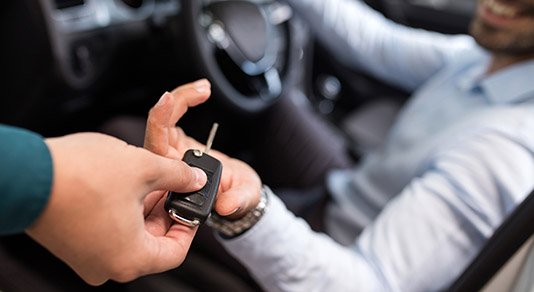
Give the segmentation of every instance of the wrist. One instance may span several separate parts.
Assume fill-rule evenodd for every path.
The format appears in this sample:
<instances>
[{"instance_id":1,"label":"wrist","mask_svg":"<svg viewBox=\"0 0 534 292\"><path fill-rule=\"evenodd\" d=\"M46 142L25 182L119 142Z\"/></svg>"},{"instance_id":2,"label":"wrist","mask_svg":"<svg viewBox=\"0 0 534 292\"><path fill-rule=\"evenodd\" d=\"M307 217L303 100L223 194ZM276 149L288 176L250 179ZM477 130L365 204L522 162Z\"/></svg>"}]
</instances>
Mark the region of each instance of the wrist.
<instances>
[{"instance_id":1,"label":"wrist","mask_svg":"<svg viewBox=\"0 0 534 292\"><path fill-rule=\"evenodd\" d=\"M234 220L220 216L214 211L206 223L209 227L216 231L222 236L227 239L236 237L246 232L258 223L267 211L269 206L269 202L267 192L268 186L262 186L260 199L256 207L247 213L242 218Z\"/></svg>"}]
</instances>

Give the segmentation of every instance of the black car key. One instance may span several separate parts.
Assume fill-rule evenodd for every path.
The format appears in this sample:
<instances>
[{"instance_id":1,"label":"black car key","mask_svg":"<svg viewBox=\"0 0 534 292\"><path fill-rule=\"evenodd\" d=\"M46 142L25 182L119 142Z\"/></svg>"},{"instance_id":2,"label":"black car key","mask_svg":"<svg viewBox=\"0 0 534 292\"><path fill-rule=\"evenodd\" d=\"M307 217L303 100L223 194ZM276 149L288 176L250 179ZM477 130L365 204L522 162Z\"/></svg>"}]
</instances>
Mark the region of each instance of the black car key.
<instances>
[{"instance_id":1,"label":"black car key","mask_svg":"<svg viewBox=\"0 0 534 292\"><path fill-rule=\"evenodd\" d=\"M196 226L206 221L211 213L218 189L222 170L222 163L208 154L211 148L218 124L214 123L207 141L205 152L195 149L190 149L184 154L183 161L193 167L197 167L203 170L207 176L207 183L201 190L189 193L181 193L169 192L164 207L172 219L180 223L190 226Z\"/></svg>"}]
</instances>

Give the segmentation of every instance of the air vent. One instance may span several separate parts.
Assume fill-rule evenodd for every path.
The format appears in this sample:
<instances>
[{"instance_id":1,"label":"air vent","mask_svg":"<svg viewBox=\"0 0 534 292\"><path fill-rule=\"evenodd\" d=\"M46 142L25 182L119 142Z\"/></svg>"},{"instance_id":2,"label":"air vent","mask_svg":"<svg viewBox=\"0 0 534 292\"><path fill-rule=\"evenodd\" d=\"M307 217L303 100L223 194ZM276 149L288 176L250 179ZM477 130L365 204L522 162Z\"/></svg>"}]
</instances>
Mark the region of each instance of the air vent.
<instances>
[{"instance_id":1,"label":"air vent","mask_svg":"<svg viewBox=\"0 0 534 292\"><path fill-rule=\"evenodd\" d=\"M75 6L83 5L85 1L83 0L55 0L56 8L59 9L63 9Z\"/></svg>"}]
</instances>

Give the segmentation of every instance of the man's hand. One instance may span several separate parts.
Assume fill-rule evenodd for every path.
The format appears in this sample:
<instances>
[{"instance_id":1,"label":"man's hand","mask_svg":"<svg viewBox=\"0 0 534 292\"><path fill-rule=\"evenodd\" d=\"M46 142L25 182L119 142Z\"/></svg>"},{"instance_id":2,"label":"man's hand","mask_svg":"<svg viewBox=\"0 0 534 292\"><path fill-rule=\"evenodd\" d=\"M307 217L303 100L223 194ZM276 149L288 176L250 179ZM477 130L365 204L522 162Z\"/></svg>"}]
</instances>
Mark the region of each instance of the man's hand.
<instances>
[{"instance_id":1,"label":"man's hand","mask_svg":"<svg viewBox=\"0 0 534 292\"><path fill-rule=\"evenodd\" d=\"M183 131L175 126L177 122L185 113L188 107L193 106L205 101L210 96L210 83L204 79L196 82L184 85L177 88L170 93L165 93L155 107L151 109L147 123L145 142L145 148L157 154L174 159L182 159L184 153L189 149L205 149L204 145L185 135ZM245 163L227 156L212 149L209 154L221 161L223 169L219 191L215 204L215 209L218 214L232 218L237 219L243 216L255 207L259 201L261 190L261 181L255 171Z\"/></svg>"},{"instance_id":2,"label":"man's hand","mask_svg":"<svg viewBox=\"0 0 534 292\"><path fill-rule=\"evenodd\" d=\"M145 198L164 198L165 190L172 190L178 192L187 192L199 190L206 183L206 175L200 170L192 168L181 161L162 157L146 150L129 145L122 141L106 135L91 133L83 133L45 140L52 154L54 169L54 180L50 199L43 213L31 227L27 230L27 234L65 262L89 284L100 285L109 279L125 282L147 274L165 271L176 267L183 262L195 233L196 229L173 223L163 209L163 199L149 202Z\"/></svg>"}]
</instances>

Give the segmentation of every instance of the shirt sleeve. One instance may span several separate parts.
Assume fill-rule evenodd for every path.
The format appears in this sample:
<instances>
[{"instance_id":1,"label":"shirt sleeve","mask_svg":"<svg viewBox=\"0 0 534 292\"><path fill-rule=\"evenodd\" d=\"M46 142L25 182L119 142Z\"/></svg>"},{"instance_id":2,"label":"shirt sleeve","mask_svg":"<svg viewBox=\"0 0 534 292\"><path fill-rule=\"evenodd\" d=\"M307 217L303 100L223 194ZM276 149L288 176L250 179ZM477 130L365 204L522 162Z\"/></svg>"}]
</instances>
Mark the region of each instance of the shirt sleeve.
<instances>
[{"instance_id":1,"label":"shirt sleeve","mask_svg":"<svg viewBox=\"0 0 534 292\"><path fill-rule=\"evenodd\" d=\"M450 57L458 54L465 49L472 48L475 44L472 38L466 35L451 36L419 29L410 28L393 22L361 1L351 0L287 0L305 19L316 33L320 42L332 52L334 57L350 67L368 72L378 78L407 90L413 91L448 62Z\"/></svg>"},{"instance_id":2,"label":"shirt sleeve","mask_svg":"<svg viewBox=\"0 0 534 292\"><path fill-rule=\"evenodd\" d=\"M42 137L35 133L22 129L0 125L0 235L19 233L28 228L39 216L46 206L51 190L53 178L53 167L51 155Z\"/></svg>"},{"instance_id":3,"label":"shirt sleeve","mask_svg":"<svg viewBox=\"0 0 534 292\"><path fill-rule=\"evenodd\" d=\"M269 198L269 209L255 226L242 235L234 239L226 240L219 238L226 249L244 265L263 288L267 291L380 291L385 290L381 283L379 276L374 269L372 262L364 258L362 254L349 247L345 247L337 243L325 234L313 232L303 219L295 217L284 205L279 198L267 190Z\"/></svg>"},{"instance_id":4,"label":"shirt sleeve","mask_svg":"<svg viewBox=\"0 0 534 292\"><path fill-rule=\"evenodd\" d=\"M527 146L497 133L479 135L437 154L423 175L413 180L396 198L391 201L371 225L367 227L350 247L341 246L325 235L313 232L304 221L293 216L274 195L270 196L272 205L259 223L240 237L229 240L221 240L224 246L251 271L253 275L267 291L430 291L443 290L460 274L500 223L525 197L533 187L534 167L533 145Z\"/></svg>"}]
</instances>

